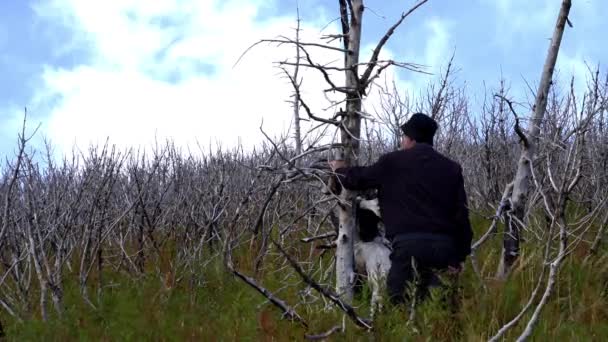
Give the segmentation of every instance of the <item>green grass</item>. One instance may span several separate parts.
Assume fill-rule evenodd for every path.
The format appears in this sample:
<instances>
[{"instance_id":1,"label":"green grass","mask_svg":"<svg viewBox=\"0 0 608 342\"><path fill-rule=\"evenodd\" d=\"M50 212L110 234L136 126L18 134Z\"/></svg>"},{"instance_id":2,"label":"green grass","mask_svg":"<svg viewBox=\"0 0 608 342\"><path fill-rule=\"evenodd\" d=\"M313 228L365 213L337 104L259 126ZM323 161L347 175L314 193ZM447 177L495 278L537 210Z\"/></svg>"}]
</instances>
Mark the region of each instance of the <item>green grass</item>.
<instances>
[{"instance_id":1,"label":"green grass","mask_svg":"<svg viewBox=\"0 0 608 342\"><path fill-rule=\"evenodd\" d=\"M29 320L18 322L0 313L8 341L84 341L115 340L136 341L148 340L173 341L273 341L302 340L305 333L322 333L342 321L342 315L337 309L325 311L322 301L306 306L297 304L296 309L309 323L309 330L281 318L280 312L255 291L226 271L218 260L201 269L199 274L204 281L202 286L191 286L188 275L167 289L164 274L151 271L143 278L133 279L122 273L107 271L104 276L106 287L99 298L95 296L97 289L91 287L90 292L97 309L93 309L82 300L77 283L67 282L65 286L65 311L61 318L57 317L49 305L49 322L41 322L37 308ZM469 266L461 277L461 308L455 316L441 306L438 300L431 299L419 307L414 325L406 325L408 313L406 309L386 305L382 314L376 319L374 332L364 332L348 322L346 333L333 335L331 340L434 341L484 341L519 312L528 299L536 282L539 270L539 247L527 244L523 246L521 259L523 266L516 269L507 282L486 280L487 292L483 288ZM608 341L608 264L605 257L583 263L584 254L573 253L564 263L560 272L560 279L549 302L543 311L532 340L537 341ZM293 306L300 301L298 291L304 288L297 276L286 268L279 272L268 271L282 266L282 258L274 256L267 258L268 268L261 276L260 283L274 291L280 290L278 295ZM496 268L499 239L494 239L478 255L484 275L489 278ZM254 257L250 255L249 248L243 248L235 257L240 270L250 275ZM369 291L365 288L355 303L362 316L368 313ZM512 340L518 336L529 318L529 314L523 318L521 323L508 333L505 340ZM302 247L300 255L299 261L306 257L308 247ZM294 285L283 289L285 277ZM328 253L323 261L327 264L331 261ZM68 273L65 279L78 279Z\"/></svg>"}]
</instances>

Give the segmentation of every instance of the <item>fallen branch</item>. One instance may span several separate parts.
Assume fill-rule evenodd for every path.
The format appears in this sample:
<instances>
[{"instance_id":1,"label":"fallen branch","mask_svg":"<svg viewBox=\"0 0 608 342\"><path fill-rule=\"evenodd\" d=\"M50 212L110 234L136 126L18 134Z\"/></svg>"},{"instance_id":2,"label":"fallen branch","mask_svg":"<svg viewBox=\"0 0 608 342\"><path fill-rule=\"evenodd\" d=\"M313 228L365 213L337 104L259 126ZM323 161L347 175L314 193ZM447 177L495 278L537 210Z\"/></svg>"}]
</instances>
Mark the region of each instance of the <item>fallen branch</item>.
<instances>
[{"instance_id":1,"label":"fallen branch","mask_svg":"<svg viewBox=\"0 0 608 342\"><path fill-rule=\"evenodd\" d=\"M342 327L338 325L333 327L327 331L323 333L315 335L305 335L306 340L322 340L327 338L337 332L342 332Z\"/></svg>"},{"instance_id":2,"label":"fallen branch","mask_svg":"<svg viewBox=\"0 0 608 342\"><path fill-rule=\"evenodd\" d=\"M308 326L307 322L290 306L284 301L276 296L271 292L267 289L261 286L252 278L245 275L241 273L235 269L231 260L226 263L227 268L237 277L242 280L253 288L269 300L273 304L277 307L282 310L283 316L292 321L295 321L301 324L307 328Z\"/></svg>"},{"instance_id":3,"label":"fallen branch","mask_svg":"<svg viewBox=\"0 0 608 342\"><path fill-rule=\"evenodd\" d=\"M273 243L294 269L302 278L306 283L335 304L348 315L347 316L358 326L365 329L370 330L372 329L372 325L368 321L357 314L354 308L340 299L338 295L334 291L319 284L315 281L307 274L303 270L299 265L276 241L272 240Z\"/></svg>"}]
</instances>

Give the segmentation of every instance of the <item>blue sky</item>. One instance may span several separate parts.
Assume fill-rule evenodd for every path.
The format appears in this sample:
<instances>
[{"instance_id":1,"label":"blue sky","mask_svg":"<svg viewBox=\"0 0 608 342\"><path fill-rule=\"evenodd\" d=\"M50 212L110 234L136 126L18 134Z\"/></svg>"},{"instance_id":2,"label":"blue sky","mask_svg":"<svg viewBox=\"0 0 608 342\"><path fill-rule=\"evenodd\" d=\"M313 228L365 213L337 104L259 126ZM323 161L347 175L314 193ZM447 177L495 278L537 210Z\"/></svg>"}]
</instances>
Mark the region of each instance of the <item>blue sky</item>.
<instances>
[{"instance_id":1,"label":"blue sky","mask_svg":"<svg viewBox=\"0 0 608 342\"><path fill-rule=\"evenodd\" d=\"M69 152L75 143L81 148L107 139L121 146L148 146L156 139L172 138L182 146L204 145L212 142L233 145L240 139L251 144L262 139L258 128L263 119L266 131L279 135L289 124L289 86L272 62L291 58L294 49L265 45L256 47L234 68L234 62L247 47L259 39L293 34L296 1L280 0L113 0L104 1L72 0L24 1L8 0L0 3L0 156L10 156L15 146L15 140L24 107L28 107L31 127L41 124L39 137L46 137L61 151ZM455 50L456 81L465 85L472 100L479 100L483 95L484 83L493 88L503 76L519 101L526 101L526 81L535 86L538 79L561 0L431 0L403 24L386 47L386 57L428 65L431 72L439 73ZM603 0L576 0L569 16L575 27L567 30L558 62L560 79L565 80L575 73L579 87L585 83L586 62L595 65L607 61L608 51L601 19L608 13L608 2ZM409 1L368 1L364 19L363 56L367 55L377 40L402 12L415 4ZM318 41L321 29L338 16L336 0L299 0L305 40ZM320 90L325 87L321 78L312 71L304 74L304 95L320 113L328 105ZM407 72L387 73L405 91L418 92L434 77ZM324 62L339 60L339 56L323 51L314 51L315 59ZM338 31L335 21L324 29L324 34Z\"/></svg>"}]
</instances>

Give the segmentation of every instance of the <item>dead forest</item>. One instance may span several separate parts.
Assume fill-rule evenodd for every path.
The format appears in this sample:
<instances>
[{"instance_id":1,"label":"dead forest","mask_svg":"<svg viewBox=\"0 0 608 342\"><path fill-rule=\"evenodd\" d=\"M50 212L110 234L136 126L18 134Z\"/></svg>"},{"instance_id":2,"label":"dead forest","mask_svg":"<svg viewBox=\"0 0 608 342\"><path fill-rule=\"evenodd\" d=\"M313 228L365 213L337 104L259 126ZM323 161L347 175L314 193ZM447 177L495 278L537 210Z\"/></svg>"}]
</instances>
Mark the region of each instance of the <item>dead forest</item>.
<instances>
[{"instance_id":1,"label":"dead forest","mask_svg":"<svg viewBox=\"0 0 608 342\"><path fill-rule=\"evenodd\" d=\"M16 135L15 153L4 157L0 181L0 327L60 319L76 301L93 313L101 309L102 298L127 283L152 282L167 296L173 291L192 293L209 285L208 270L217 268L235 281L253 301L268 308L283 328L297 329L300 338L320 339L361 334L378 334L384 327L368 317L367 302L357 293L353 282L352 235L358 223L351 209L357 194L345 190L339 197L325 190L331 172L326 161L340 154L349 165L366 165L398 147L399 127L413 112L426 112L440 123L435 148L463 165L471 217L475 224L473 251L462 276L462 298L482 297L489 302L499 300L511 282L528 282L522 291L510 295L513 306L476 331L474 340L528 339L545 318L550 306L569 301L563 289L571 281L564 267L587 267L600 278L595 300L602 302L594 319L608 320L608 255L606 245L608 217L608 72L591 65L586 75L573 75L570 83L552 82L561 39L568 39L570 0L563 0L549 44L538 51L547 56L537 75L526 75L538 88L529 90L531 101L511 95L507 80L491 81L481 107L472 103L466 89L455 86L453 62L446 55L447 67L418 95L404 93L393 84L381 82L386 68L404 68L411 72L425 72L415 61L380 60L380 50L407 19L424 9L425 0L404 13L378 42L369 61L358 58L365 7L362 0L339 0L341 32L324 37L327 45L304 42L296 33L258 42L293 46L294 58L277 62L294 93L293 130L276 139L261 129L267 140L248 153L242 147L212 150L201 146L179 147L166 140L146 150L122 150L109 143L57 158L50 143L43 149L32 147L37 125L24 118L23 130ZM316 109L300 91L298 69L316 69L326 80L327 89L319 89L340 98ZM332 66L317 64L314 50L329 49L343 58ZM423 318L406 310L400 322L412 332L421 329ZM364 112L365 98L373 92L378 92L382 106L372 113ZM462 305L463 315L481 315L483 309ZM315 316L332 311L334 321L315 322ZM337 225L331 223L331 211L341 202ZM576 89L574 77L587 79L586 89ZM459 338L471 340L471 334Z\"/></svg>"}]
</instances>

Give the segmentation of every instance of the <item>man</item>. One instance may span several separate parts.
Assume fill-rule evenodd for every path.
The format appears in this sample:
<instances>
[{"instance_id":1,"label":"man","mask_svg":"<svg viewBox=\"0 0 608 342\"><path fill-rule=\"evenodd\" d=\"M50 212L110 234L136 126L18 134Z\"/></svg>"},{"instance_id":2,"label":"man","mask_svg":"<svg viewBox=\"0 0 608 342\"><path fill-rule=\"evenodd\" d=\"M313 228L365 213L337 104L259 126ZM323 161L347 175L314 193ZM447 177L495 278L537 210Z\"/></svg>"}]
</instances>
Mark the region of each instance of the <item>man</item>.
<instances>
[{"instance_id":1,"label":"man","mask_svg":"<svg viewBox=\"0 0 608 342\"><path fill-rule=\"evenodd\" d=\"M381 156L377 162L371 166L345 168L343 161L331 161L330 166L335 171L344 187L351 190L364 190L376 187L387 238L392 242L391 267L387 280L388 291L392 302L399 303L407 299L404 295L407 286L418 277L417 296L423 300L428 294L430 286L442 285L433 270L446 270L454 274L460 272L462 264L470 253L472 234L468 214L467 202L461 166L434 150L433 141L438 125L433 119L423 113L415 113L401 128L404 134L401 143L402 149Z\"/></svg>"}]
</instances>

